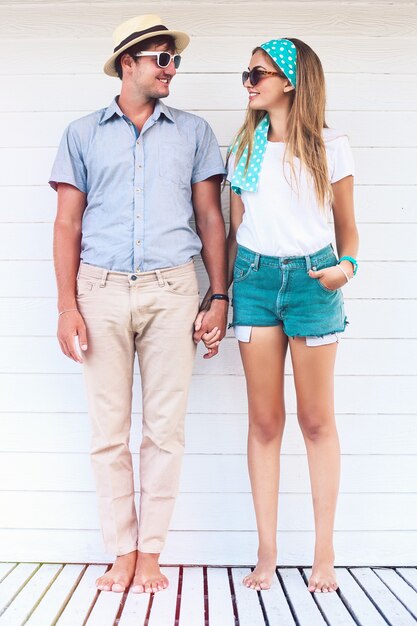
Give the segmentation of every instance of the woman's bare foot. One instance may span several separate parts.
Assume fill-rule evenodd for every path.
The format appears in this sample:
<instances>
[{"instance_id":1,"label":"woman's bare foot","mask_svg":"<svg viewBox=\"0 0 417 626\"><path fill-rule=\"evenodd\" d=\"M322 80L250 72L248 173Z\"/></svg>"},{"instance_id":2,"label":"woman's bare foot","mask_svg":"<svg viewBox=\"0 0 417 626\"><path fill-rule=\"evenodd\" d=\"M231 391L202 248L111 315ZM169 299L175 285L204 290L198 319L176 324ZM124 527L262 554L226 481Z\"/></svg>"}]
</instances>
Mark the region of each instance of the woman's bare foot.
<instances>
[{"instance_id":1,"label":"woman's bare foot","mask_svg":"<svg viewBox=\"0 0 417 626\"><path fill-rule=\"evenodd\" d=\"M166 589L169 585L168 579L161 572L159 564L159 554L144 553L139 551L137 553L136 569L131 590L134 593L154 593Z\"/></svg>"},{"instance_id":2,"label":"woman's bare foot","mask_svg":"<svg viewBox=\"0 0 417 626\"><path fill-rule=\"evenodd\" d=\"M123 592L129 586L134 574L135 570L137 552L136 550L125 555L118 556L110 570L96 580L96 585L99 590L104 591Z\"/></svg>"},{"instance_id":3,"label":"woman's bare foot","mask_svg":"<svg viewBox=\"0 0 417 626\"><path fill-rule=\"evenodd\" d=\"M265 557L258 555L258 562L253 572L244 578L242 582L245 587L258 591L269 589L271 586L273 578L275 574L276 566L276 552L272 555L270 551Z\"/></svg>"},{"instance_id":4,"label":"woman's bare foot","mask_svg":"<svg viewBox=\"0 0 417 626\"><path fill-rule=\"evenodd\" d=\"M332 562L323 562L315 561L313 565L311 575L308 584L308 591L318 593L323 592L325 593L335 591L338 587L335 570Z\"/></svg>"}]
</instances>

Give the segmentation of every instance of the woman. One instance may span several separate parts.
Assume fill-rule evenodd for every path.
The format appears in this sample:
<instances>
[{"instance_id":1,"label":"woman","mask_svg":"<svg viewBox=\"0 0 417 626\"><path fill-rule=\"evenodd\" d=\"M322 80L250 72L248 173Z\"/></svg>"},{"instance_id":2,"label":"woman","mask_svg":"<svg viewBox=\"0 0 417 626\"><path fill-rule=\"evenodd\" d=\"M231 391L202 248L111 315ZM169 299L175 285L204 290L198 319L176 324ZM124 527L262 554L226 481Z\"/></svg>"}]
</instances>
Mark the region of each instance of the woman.
<instances>
[{"instance_id":1,"label":"woman","mask_svg":"<svg viewBox=\"0 0 417 626\"><path fill-rule=\"evenodd\" d=\"M228 179L231 184L231 224L228 239L229 278L233 283L233 323L246 376L249 410L248 462L259 540L257 568L242 581L247 587L257 590L269 588L275 571L277 555L276 537L280 451L285 419L284 396L284 363L288 346L293 366L298 418L306 444L313 500L315 527L314 561L308 587L310 591L329 592L337 589L334 565L333 528L339 481L340 453L333 406L334 367L338 335L346 326L341 288L353 277L357 268L358 237L353 208L353 161L347 137L342 133L329 129L325 121L325 80L320 60L309 46L297 39L274 39L254 49L248 69L241 77L250 97L246 117L229 152ZM217 351L219 334L216 328L202 337L209 351ZM332 235L327 220L332 211L338 260L331 245Z\"/></svg>"}]
</instances>

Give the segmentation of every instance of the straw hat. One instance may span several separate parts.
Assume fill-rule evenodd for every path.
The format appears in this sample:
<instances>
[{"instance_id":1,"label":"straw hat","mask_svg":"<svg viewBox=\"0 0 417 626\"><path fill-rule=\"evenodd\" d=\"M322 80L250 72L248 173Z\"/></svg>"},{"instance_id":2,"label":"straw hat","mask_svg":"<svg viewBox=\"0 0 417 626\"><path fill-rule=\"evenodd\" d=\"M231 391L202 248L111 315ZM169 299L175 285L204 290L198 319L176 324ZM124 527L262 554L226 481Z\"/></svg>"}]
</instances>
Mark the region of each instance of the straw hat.
<instances>
[{"instance_id":1,"label":"straw hat","mask_svg":"<svg viewBox=\"0 0 417 626\"><path fill-rule=\"evenodd\" d=\"M114 50L112 55L107 61L104 66L104 72L110 76L118 77L115 67L115 61L120 54L135 44L146 39L160 35L168 35L174 38L177 52L181 53L189 43L190 39L188 35L182 32L170 30L162 24L160 16L153 14L147 14L134 17L118 26L113 33Z\"/></svg>"}]
</instances>

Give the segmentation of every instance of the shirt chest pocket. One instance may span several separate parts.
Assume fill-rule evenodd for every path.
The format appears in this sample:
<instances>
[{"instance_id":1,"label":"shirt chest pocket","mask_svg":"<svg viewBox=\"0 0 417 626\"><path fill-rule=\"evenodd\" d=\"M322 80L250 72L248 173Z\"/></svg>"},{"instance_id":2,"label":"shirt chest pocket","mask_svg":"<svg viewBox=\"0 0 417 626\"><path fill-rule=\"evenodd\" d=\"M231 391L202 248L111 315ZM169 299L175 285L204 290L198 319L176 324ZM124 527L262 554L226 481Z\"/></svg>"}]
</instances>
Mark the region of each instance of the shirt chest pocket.
<instances>
[{"instance_id":1,"label":"shirt chest pocket","mask_svg":"<svg viewBox=\"0 0 417 626\"><path fill-rule=\"evenodd\" d=\"M190 186L194 160L194 150L192 146L182 142L174 142L164 141L159 144L158 156L159 166L159 173L160 177L166 180L186 186Z\"/></svg>"}]
</instances>

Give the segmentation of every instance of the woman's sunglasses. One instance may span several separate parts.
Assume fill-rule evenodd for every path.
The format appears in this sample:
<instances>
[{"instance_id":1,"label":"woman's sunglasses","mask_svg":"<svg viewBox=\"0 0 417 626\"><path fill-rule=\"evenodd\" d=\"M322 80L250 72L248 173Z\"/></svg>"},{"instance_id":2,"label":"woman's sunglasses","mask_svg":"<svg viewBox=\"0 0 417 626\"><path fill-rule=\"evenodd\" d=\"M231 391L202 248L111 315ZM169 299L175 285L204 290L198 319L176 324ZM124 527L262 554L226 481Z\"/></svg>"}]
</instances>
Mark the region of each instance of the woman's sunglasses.
<instances>
[{"instance_id":1,"label":"woman's sunglasses","mask_svg":"<svg viewBox=\"0 0 417 626\"><path fill-rule=\"evenodd\" d=\"M254 86L259 83L259 82L263 77L277 75L282 77L281 72L267 71L256 67L251 70L242 72L242 85L249 79L252 86Z\"/></svg>"},{"instance_id":2,"label":"woman's sunglasses","mask_svg":"<svg viewBox=\"0 0 417 626\"><path fill-rule=\"evenodd\" d=\"M143 56L156 56L157 65L162 68L167 68L170 64L173 59L174 65L175 69L179 68L181 60L181 56L178 54L172 55L168 52L163 51L161 52L145 51L132 55L136 58Z\"/></svg>"}]
</instances>

